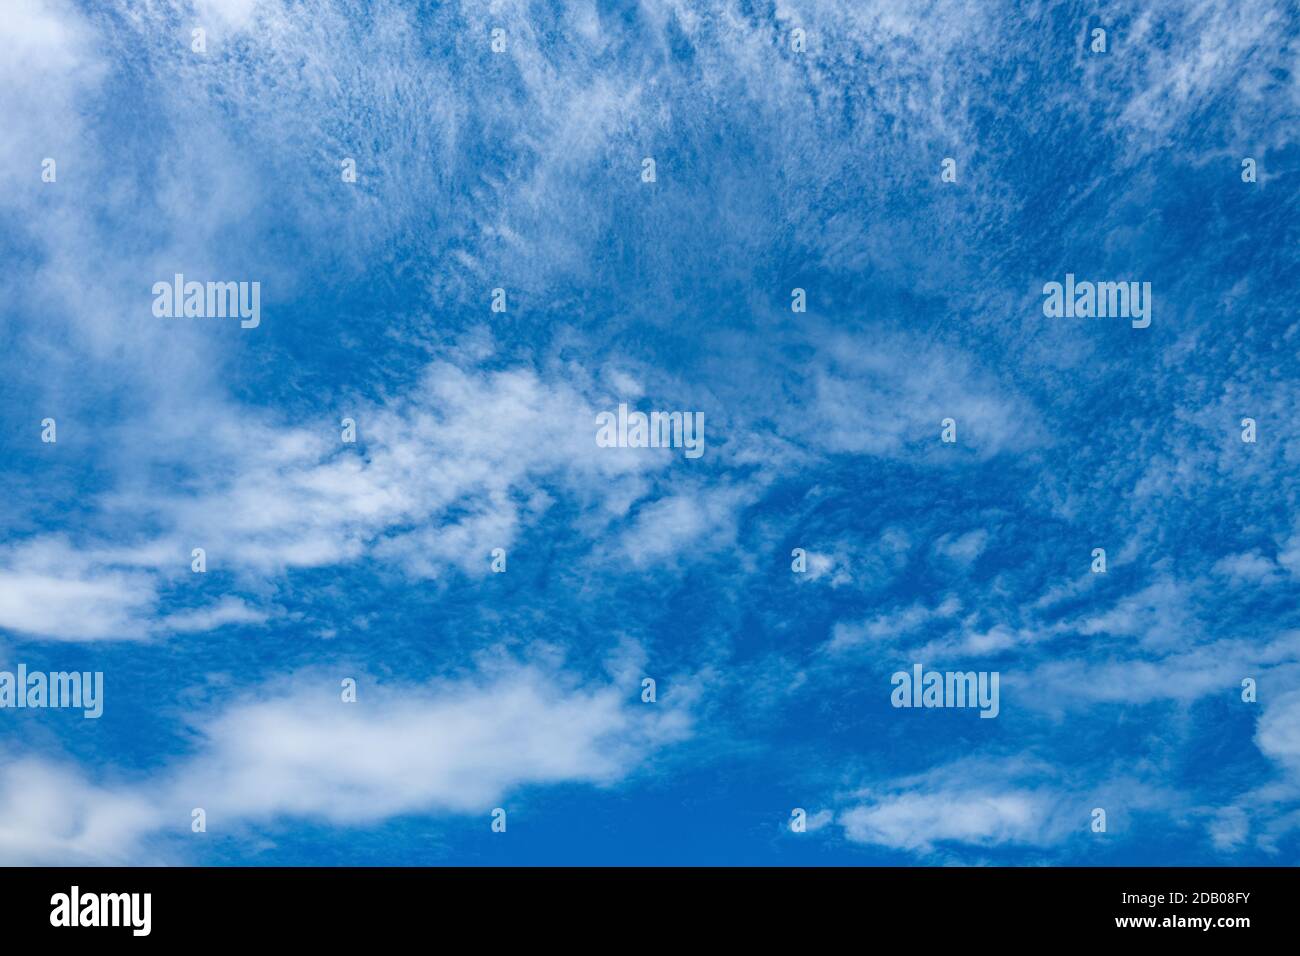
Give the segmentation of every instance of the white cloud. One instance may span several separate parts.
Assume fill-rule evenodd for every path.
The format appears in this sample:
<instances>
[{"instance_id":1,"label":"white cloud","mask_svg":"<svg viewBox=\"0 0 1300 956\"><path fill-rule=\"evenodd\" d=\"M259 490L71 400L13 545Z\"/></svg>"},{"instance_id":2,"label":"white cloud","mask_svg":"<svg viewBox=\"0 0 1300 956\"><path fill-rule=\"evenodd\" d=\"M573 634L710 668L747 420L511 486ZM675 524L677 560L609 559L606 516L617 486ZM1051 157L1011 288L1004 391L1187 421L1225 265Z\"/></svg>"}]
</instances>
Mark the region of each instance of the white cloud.
<instances>
[{"instance_id":1,"label":"white cloud","mask_svg":"<svg viewBox=\"0 0 1300 956\"><path fill-rule=\"evenodd\" d=\"M165 831L188 833L191 808L204 808L210 833L228 833L285 817L305 817L342 825L363 825L410 813L486 814L521 786L572 783L609 786L647 768L644 761L657 750L691 735L691 718L687 707L663 698L654 708L639 704L636 686L581 682L570 673L534 666L503 665L457 681L436 681L426 685L385 684L361 678L356 703L342 703L337 673L301 673L231 704L211 718L195 717L196 753L136 783L96 784L41 757L8 759L0 770L0 863L138 862L148 855L147 842Z\"/></svg>"},{"instance_id":2,"label":"white cloud","mask_svg":"<svg viewBox=\"0 0 1300 956\"><path fill-rule=\"evenodd\" d=\"M1142 11L1123 32L1114 33L1116 61L1102 64L1089 76L1090 98L1110 98L1114 94L1098 87L1118 85L1128 94L1118 100L1124 105L1117 118L1132 141L1130 149L1137 155L1159 145L1208 102L1228 99L1239 106L1228 115L1244 114L1265 95L1253 79L1250 65L1269 58L1281 25L1287 21L1286 5L1275 0L1254 0L1226 5L1207 0L1189 3L1157 4ZM1254 131L1234 130L1236 140L1252 135Z\"/></svg>"},{"instance_id":3,"label":"white cloud","mask_svg":"<svg viewBox=\"0 0 1300 956\"><path fill-rule=\"evenodd\" d=\"M190 548L205 548L208 573L227 572L251 587L268 575L353 561L365 554L396 565L414 578L441 578L453 569L472 576L487 574L493 548L510 549L520 532L541 519L557 494L570 495L583 509L583 530L598 538L642 499L651 499L615 537L616 546L636 564L670 563L734 544L739 511L756 498L755 486L706 486L672 478L684 466L679 454L597 447L590 382L524 367L493 371L436 360L414 389L381 405L352 408L360 443L343 444L331 420L314 427L280 425L268 414L221 409L199 435L179 436L170 446L204 482L141 490L130 484L101 496L80 541L39 537L0 555L0 625L28 635L71 640L142 637L151 632L263 621L265 613L242 604L171 616L151 625L162 583L190 574ZM92 530L126 523L159 528L156 537L131 546L110 546Z\"/></svg>"},{"instance_id":4,"label":"white cloud","mask_svg":"<svg viewBox=\"0 0 1300 956\"><path fill-rule=\"evenodd\" d=\"M0 138L0 181L9 202L20 196L34 200L37 190L46 187L40 180L41 161L48 156L61 164L64 177L76 177L78 160L86 155L86 144L82 142L83 123L79 114L79 98L96 86L106 67L96 50L95 37L72 4L50 0L10 0L0 21L0 46L6 53L0 60L0 114L5 120L5 135Z\"/></svg>"},{"instance_id":5,"label":"white cloud","mask_svg":"<svg viewBox=\"0 0 1300 956\"><path fill-rule=\"evenodd\" d=\"M834 822L835 814L833 810L828 809L825 809L808 814L805 821L806 832L812 833L817 832Z\"/></svg>"},{"instance_id":6,"label":"white cloud","mask_svg":"<svg viewBox=\"0 0 1300 956\"><path fill-rule=\"evenodd\" d=\"M806 571L797 579L801 583L805 581L816 581L826 577L833 588L852 582L852 578L844 554L830 554L809 550L806 554Z\"/></svg>"},{"instance_id":7,"label":"white cloud","mask_svg":"<svg viewBox=\"0 0 1300 956\"><path fill-rule=\"evenodd\" d=\"M25 542L0 551L0 627L25 635L53 637L68 640L94 640L108 638L142 638L148 635L147 617L157 604L157 584L151 575L136 569L119 567L103 562L95 555L77 550L63 537L48 537Z\"/></svg>"},{"instance_id":8,"label":"white cloud","mask_svg":"<svg viewBox=\"0 0 1300 956\"><path fill-rule=\"evenodd\" d=\"M1215 848L1225 852L1235 850L1245 842L1249 834L1250 827L1248 814L1241 807L1228 807L1215 812L1208 826L1208 831Z\"/></svg>"},{"instance_id":9,"label":"white cloud","mask_svg":"<svg viewBox=\"0 0 1300 956\"><path fill-rule=\"evenodd\" d=\"M877 801L844 811L838 818L849 840L901 849L930 851L938 841L956 841L979 845L1042 842L1051 804L1047 795L1023 790L992 791L964 788L940 793L904 793L886 796Z\"/></svg>"},{"instance_id":10,"label":"white cloud","mask_svg":"<svg viewBox=\"0 0 1300 956\"><path fill-rule=\"evenodd\" d=\"M756 489L747 486L699 485L688 492L670 488L670 493L641 507L632 523L622 535L621 546L633 563L640 567L676 561L679 556L714 553L735 543L739 511L757 499Z\"/></svg>"},{"instance_id":11,"label":"white cloud","mask_svg":"<svg viewBox=\"0 0 1300 956\"><path fill-rule=\"evenodd\" d=\"M1166 576L1162 576L1137 593L1124 597L1108 610L1082 618L1071 625L1083 635L1139 636L1146 645L1156 647L1189 642L1201 633L1190 602L1197 585Z\"/></svg>"},{"instance_id":12,"label":"white cloud","mask_svg":"<svg viewBox=\"0 0 1300 956\"><path fill-rule=\"evenodd\" d=\"M1167 812L1182 805L1180 796L1136 777L1094 774L1084 787L1063 768L1022 754L966 757L908 777L883 782L853 794L837 818L848 840L928 855L948 850L1008 846L1047 848L1058 846L1074 834L1088 833L1092 807L1106 808L1108 833L1125 833L1137 812L1157 807Z\"/></svg>"},{"instance_id":13,"label":"white cloud","mask_svg":"<svg viewBox=\"0 0 1300 956\"><path fill-rule=\"evenodd\" d=\"M255 15L261 0L194 0L197 25L216 24L232 31L246 30L253 24Z\"/></svg>"},{"instance_id":14,"label":"white cloud","mask_svg":"<svg viewBox=\"0 0 1300 956\"><path fill-rule=\"evenodd\" d=\"M953 446L940 443L941 421L951 416L957 423L958 449L971 449L982 459L1002 451L1027 447L1041 440L1032 414L1023 408L1027 401L1006 396L1006 389L975 368L967 355L950 351L934 342L921 349L911 338L878 336L868 349L852 336L838 335L825 345L813 361L811 407L788 417L786 427L828 451L892 457L921 452L931 465L952 460Z\"/></svg>"},{"instance_id":15,"label":"white cloud","mask_svg":"<svg viewBox=\"0 0 1300 956\"><path fill-rule=\"evenodd\" d=\"M826 646L827 651L833 653L842 652L862 645L891 646L900 638L912 634L931 623L949 621L961 611L961 602L955 595L948 595L937 605L931 606L918 602L902 609L881 614L868 620L856 623L837 622L834 626L831 639Z\"/></svg>"},{"instance_id":16,"label":"white cloud","mask_svg":"<svg viewBox=\"0 0 1300 956\"><path fill-rule=\"evenodd\" d=\"M1278 564L1256 550L1226 556L1215 563L1212 570L1216 574L1229 578L1235 585L1248 584L1268 584L1280 579Z\"/></svg>"},{"instance_id":17,"label":"white cloud","mask_svg":"<svg viewBox=\"0 0 1300 956\"><path fill-rule=\"evenodd\" d=\"M943 535L935 544L936 553L964 565L970 564L983 553L989 538L989 533L983 529L977 529L956 537L950 534Z\"/></svg>"},{"instance_id":18,"label":"white cloud","mask_svg":"<svg viewBox=\"0 0 1300 956\"><path fill-rule=\"evenodd\" d=\"M637 707L635 687L575 686L568 676L526 668L478 680L419 687L388 687L361 680L356 704L340 703L337 679L297 677L290 692L235 705L202 729L204 754L182 771L174 787L218 818L265 819L280 814L319 817L335 823L370 822L401 813L436 810L484 814L517 785L580 781L600 785L614 783L630 772L651 749L685 735L686 716L670 708Z\"/></svg>"},{"instance_id":19,"label":"white cloud","mask_svg":"<svg viewBox=\"0 0 1300 956\"><path fill-rule=\"evenodd\" d=\"M1063 659L1044 661L1021 677L1006 675L1003 684L1015 687L1017 696L1027 706L1053 711L1068 707L1087 708L1099 702L1147 703L1153 701L1191 702L1209 694L1238 694L1242 677L1285 672L1300 661L1300 632L1289 632L1261 639L1225 639L1179 648L1157 655L1137 656L1131 653L1112 659L1083 660Z\"/></svg>"},{"instance_id":20,"label":"white cloud","mask_svg":"<svg viewBox=\"0 0 1300 956\"><path fill-rule=\"evenodd\" d=\"M980 846L1012 844L1044 845L1058 839L1063 831L1062 811L1069 813L1062 793L1049 791L1040 783L1033 787L1021 782L1031 776L1042 782L1049 768L1017 757L1000 760L966 758L933 768L927 772L872 787L853 796L860 801L839 813L837 820L852 841L924 853L933 852L937 843L948 841Z\"/></svg>"},{"instance_id":21,"label":"white cloud","mask_svg":"<svg viewBox=\"0 0 1300 956\"><path fill-rule=\"evenodd\" d=\"M1279 551L1278 562L1292 577L1300 577L1300 532L1291 535L1281 546Z\"/></svg>"},{"instance_id":22,"label":"white cloud","mask_svg":"<svg viewBox=\"0 0 1300 956\"><path fill-rule=\"evenodd\" d=\"M268 620L269 616L266 612L253 608L239 598L227 596L210 605L168 615L161 620L158 629L164 633L179 632L203 632L231 624L260 624Z\"/></svg>"},{"instance_id":23,"label":"white cloud","mask_svg":"<svg viewBox=\"0 0 1300 956\"><path fill-rule=\"evenodd\" d=\"M1264 754L1290 768L1300 781L1300 690L1291 690L1278 695L1266 707L1259 721L1255 738L1257 745Z\"/></svg>"},{"instance_id":24,"label":"white cloud","mask_svg":"<svg viewBox=\"0 0 1300 956\"><path fill-rule=\"evenodd\" d=\"M118 865L149 860L137 848L137 840L146 832L162 825L149 794L93 785L76 769L41 758L7 755L0 765L0 865Z\"/></svg>"}]
</instances>

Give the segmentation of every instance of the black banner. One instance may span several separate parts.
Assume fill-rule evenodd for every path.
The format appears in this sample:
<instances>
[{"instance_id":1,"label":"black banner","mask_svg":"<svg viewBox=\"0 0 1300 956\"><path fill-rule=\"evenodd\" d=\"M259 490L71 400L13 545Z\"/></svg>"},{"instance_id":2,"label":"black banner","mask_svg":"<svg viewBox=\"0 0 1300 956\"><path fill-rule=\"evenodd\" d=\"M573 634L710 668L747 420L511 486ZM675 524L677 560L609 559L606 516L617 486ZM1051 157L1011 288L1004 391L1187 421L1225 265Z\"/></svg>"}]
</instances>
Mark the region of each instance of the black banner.
<instances>
[{"instance_id":1,"label":"black banner","mask_svg":"<svg viewBox=\"0 0 1300 956\"><path fill-rule=\"evenodd\" d=\"M757 942L830 934L916 933L918 942L1112 937L1184 943L1193 937L1221 944L1294 935L1297 870L1290 868L1012 868L636 869L278 868L13 868L0 871L6 939L47 938L52 942L75 933L78 941L148 939L168 943L253 941L320 942L398 940L434 930L440 938L540 942L562 938L660 946L702 928Z\"/></svg>"}]
</instances>

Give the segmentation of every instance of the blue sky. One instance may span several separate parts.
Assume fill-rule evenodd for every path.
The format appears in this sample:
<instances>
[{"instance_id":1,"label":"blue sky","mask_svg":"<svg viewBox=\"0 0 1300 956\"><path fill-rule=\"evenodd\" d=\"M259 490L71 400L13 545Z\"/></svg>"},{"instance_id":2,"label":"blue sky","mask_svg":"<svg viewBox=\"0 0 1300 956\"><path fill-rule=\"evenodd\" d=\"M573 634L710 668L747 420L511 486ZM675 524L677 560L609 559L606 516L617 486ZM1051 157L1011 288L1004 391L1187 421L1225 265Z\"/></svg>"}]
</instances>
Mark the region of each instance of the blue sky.
<instances>
[{"instance_id":1,"label":"blue sky","mask_svg":"<svg viewBox=\"0 0 1300 956\"><path fill-rule=\"evenodd\" d=\"M1286 3L449 3L246 0L104 3L18 0L0 24L0 481L0 670L104 672L104 716L63 709L0 709L0 862L159 864L1286 864L1300 849L1300 562L1297 322L1298 14ZM892 707L892 673L935 668L1000 674L1000 713ZM260 282L261 322L154 316L152 285L179 272L194 280ZM597 447L595 415L619 407L702 412L706 451ZM1042 286L1070 273L1082 280L1151 282L1151 320L1045 317Z\"/></svg>"}]
</instances>

